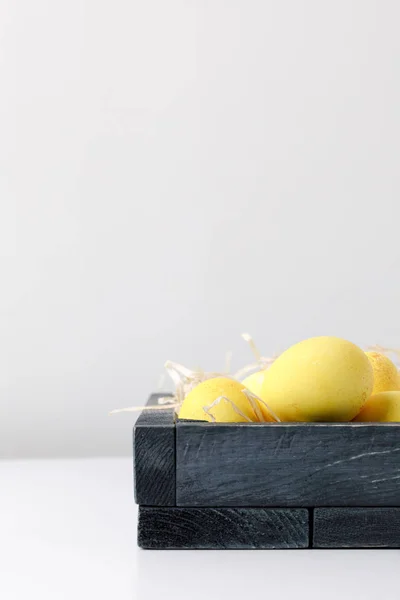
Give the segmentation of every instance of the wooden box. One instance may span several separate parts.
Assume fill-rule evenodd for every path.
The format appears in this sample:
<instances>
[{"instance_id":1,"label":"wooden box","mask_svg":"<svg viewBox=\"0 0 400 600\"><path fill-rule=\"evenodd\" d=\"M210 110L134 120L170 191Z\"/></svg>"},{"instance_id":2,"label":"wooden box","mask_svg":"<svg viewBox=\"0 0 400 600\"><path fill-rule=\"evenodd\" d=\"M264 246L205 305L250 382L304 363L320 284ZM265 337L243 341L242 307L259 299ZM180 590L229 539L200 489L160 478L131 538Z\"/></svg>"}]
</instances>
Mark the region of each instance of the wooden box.
<instances>
[{"instance_id":1,"label":"wooden box","mask_svg":"<svg viewBox=\"0 0 400 600\"><path fill-rule=\"evenodd\" d=\"M160 411L143 411L134 428L135 498L139 506L138 543L143 548L161 549L330 548L400 548L400 423L237 423L220 424L176 419L173 408ZM155 403L159 395L153 395L148 402Z\"/></svg>"}]
</instances>

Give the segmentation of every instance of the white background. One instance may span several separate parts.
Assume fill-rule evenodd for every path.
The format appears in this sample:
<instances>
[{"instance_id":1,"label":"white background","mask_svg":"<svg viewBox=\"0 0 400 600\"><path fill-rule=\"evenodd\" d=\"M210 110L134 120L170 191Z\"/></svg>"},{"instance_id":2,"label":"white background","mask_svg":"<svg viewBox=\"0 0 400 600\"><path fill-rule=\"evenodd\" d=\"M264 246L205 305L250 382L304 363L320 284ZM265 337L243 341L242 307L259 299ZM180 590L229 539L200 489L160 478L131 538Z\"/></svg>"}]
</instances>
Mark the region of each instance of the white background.
<instances>
[{"instance_id":1,"label":"white background","mask_svg":"<svg viewBox=\"0 0 400 600\"><path fill-rule=\"evenodd\" d=\"M232 600L278 598L284 600L378 600L399 600L398 581L399 550L381 550L187 551L153 551L139 550L136 545L137 510L132 501L132 463L130 458L98 458L85 460L3 461L1 467L3 489L13 493L0 493L0 598L7 600L86 600L91 597L100 600L189 600Z\"/></svg>"},{"instance_id":2,"label":"white background","mask_svg":"<svg viewBox=\"0 0 400 600\"><path fill-rule=\"evenodd\" d=\"M304 337L332 333L360 344L377 343L400 346L399 227L400 177L399 3L394 0L338 0L334 2L283 0L68 0L0 0L0 456L118 455L130 453L132 414L107 417L112 408L142 403L157 384L166 358L213 370L223 369L226 351L233 350L235 368L252 359L239 334L250 331L265 355L281 350Z\"/></svg>"}]
</instances>

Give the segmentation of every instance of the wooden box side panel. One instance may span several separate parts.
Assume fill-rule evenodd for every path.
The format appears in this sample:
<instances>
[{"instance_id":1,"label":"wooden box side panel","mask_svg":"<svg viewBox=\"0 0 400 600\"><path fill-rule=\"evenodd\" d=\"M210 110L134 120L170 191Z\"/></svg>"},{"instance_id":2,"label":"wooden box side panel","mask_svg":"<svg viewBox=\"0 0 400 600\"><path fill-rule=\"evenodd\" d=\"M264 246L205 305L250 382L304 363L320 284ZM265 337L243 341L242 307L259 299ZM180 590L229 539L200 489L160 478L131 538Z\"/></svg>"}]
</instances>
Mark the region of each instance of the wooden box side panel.
<instances>
[{"instance_id":1,"label":"wooden box side panel","mask_svg":"<svg viewBox=\"0 0 400 600\"><path fill-rule=\"evenodd\" d=\"M176 498L178 506L253 506L276 507L400 506L400 424L366 424L362 423L330 424L235 424L187 423L178 421L176 427L176 457L177 465Z\"/></svg>"},{"instance_id":2,"label":"wooden box side panel","mask_svg":"<svg viewBox=\"0 0 400 600\"><path fill-rule=\"evenodd\" d=\"M158 411L144 410L139 417L134 428L134 478L135 500L139 505L160 506L174 506L176 493L175 430L175 420L174 409L166 409ZM148 404L156 404L159 396L164 396L168 394L155 394L150 397Z\"/></svg>"}]
</instances>

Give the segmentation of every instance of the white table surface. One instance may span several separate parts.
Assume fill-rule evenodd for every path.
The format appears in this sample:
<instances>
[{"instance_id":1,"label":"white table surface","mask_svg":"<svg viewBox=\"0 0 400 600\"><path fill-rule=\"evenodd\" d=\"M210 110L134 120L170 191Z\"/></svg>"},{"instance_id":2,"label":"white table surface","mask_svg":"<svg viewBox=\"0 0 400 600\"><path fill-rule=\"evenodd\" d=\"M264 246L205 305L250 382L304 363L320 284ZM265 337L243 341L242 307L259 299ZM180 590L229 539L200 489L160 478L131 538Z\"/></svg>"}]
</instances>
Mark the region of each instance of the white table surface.
<instances>
[{"instance_id":1,"label":"white table surface","mask_svg":"<svg viewBox=\"0 0 400 600\"><path fill-rule=\"evenodd\" d=\"M132 461L128 459L82 459L78 460L8 461L0 462L0 599L5 600L156 600L211 600L289 598L350 600L396 600L400 597L399 580L400 550L365 551L140 551L136 545L136 509L132 491Z\"/></svg>"}]
</instances>

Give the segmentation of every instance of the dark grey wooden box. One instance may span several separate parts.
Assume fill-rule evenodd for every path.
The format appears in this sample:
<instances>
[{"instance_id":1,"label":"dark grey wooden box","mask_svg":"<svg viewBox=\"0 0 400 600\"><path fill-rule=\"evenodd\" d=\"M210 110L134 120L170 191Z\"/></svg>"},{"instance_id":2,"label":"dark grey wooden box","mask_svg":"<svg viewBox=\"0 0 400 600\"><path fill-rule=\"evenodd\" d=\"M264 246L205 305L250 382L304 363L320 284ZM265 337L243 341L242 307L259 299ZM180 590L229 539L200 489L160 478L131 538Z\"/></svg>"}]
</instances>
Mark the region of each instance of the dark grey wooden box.
<instances>
[{"instance_id":1,"label":"dark grey wooden box","mask_svg":"<svg viewBox=\"0 0 400 600\"><path fill-rule=\"evenodd\" d=\"M142 548L327 548L400 547L400 424L334 423L242 423L217 424L176 419L173 409L167 408L161 411L144 410L134 428L135 496L139 509L138 542ZM160 395L153 395L148 402L155 403Z\"/></svg>"}]
</instances>

